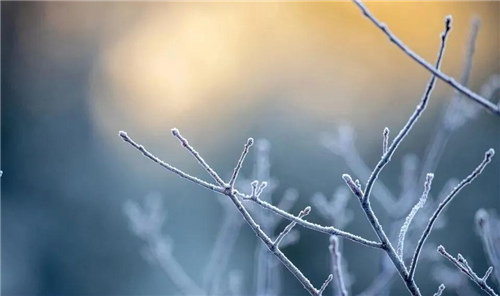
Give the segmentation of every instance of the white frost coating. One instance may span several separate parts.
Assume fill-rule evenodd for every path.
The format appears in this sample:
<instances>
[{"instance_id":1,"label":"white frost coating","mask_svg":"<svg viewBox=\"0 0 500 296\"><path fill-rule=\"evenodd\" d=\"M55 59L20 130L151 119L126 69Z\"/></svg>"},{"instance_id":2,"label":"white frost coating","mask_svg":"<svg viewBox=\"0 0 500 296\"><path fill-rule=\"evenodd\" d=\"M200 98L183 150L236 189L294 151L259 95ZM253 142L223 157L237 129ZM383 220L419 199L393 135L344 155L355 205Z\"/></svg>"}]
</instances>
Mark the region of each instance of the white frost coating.
<instances>
[{"instance_id":1,"label":"white frost coating","mask_svg":"<svg viewBox=\"0 0 500 296\"><path fill-rule=\"evenodd\" d=\"M182 146L188 150L199 163L214 179L220 186L225 187L227 187L225 183L218 175L205 161L200 155L193 147L189 145L188 141L180 134L178 129L174 127L171 131L174 136L180 141ZM249 138L249 144L250 146L253 142L253 138L250 142Z\"/></svg>"},{"instance_id":2,"label":"white frost coating","mask_svg":"<svg viewBox=\"0 0 500 296\"><path fill-rule=\"evenodd\" d=\"M385 127L383 133L383 149L382 154L384 154L386 153L389 146L389 135L390 131L388 127Z\"/></svg>"},{"instance_id":3,"label":"white frost coating","mask_svg":"<svg viewBox=\"0 0 500 296\"><path fill-rule=\"evenodd\" d=\"M434 175L430 172L427 176L424 186L424 190L421 197L419 201L412 209L406 218L405 221L400 230L397 249L397 254L403 261L404 243L406 234L413 219L417 213L424 205L427 200L431 187L432 182Z\"/></svg>"},{"instance_id":4,"label":"white frost coating","mask_svg":"<svg viewBox=\"0 0 500 296\"><path fill-rule=\"evenodd\" d=\"M259 196L267 185L267 182L261 182L260 184L256 181L252 182L252 192L251 196L242 195L236 190L232 190L230 186L224 183L213 169L208 165L194 148L188 144L188 141L181 135L177 129L173 129L172 132L175 137L179 139L183 147L187 149L198 161L202 167L206 169L218 183L223 183L219 186L213 185L209 186L207 182L200 180L181 171L167 164L146 150L143 146L136 143L124 132L120 132L119 135L124 141L130 144L141 152L147 157L157 163L180 176L196 183L202 186L227 196L235 206L244 219L257 236L280 262L294 275L308 292L314 296L321 296L324 290L332 278L332 275L329 276L320 289L316 289L302 273L282 252L256 222L238 198L238 195L251 200L263 202L259 198ZM298 223L305 221L288 213L287 214L299 220L292 220ZM368 241L350 234L346 233L347 236L352 236L357 238L359 242ZM309 213L310 209L309 207L304 210L304 214ZM251 140L246 143L250 144Z\"/></svg>"},{"instance_id":5,"label":"white frost coating","mask_svg":"<svg viewBox=\"0 0 500 296\"><path fill-rule=\"evenodd\" d=\"M460 254L458 254L457 258L454 257L446 251L444 247L441 244L437 249L440 254L446 258L456 266L459 270L465 274L478 286L486 293L491 296L499 296L487 283L487 279L491 274L493 269L494 268L490 266L485 273L484 277L479 277L473 270L470 266L465 258Z\"/></svg>"},{"instance_id":6,"label":"white frost coating","mask_svg":"<svg viewBox=\"0 0 500 296\"><path fill-rule=\"evenodd\" d=\"M488 110L494 113L495 115L500 116L500 108L481 96L473 92L469 89L456 81L455 79L448 76L440 71L439 67L434 67L428 62L418 55L407 46L395 35L388 28L386 24L380 22L364 5L361 0L352 0L358 6L365 16L387 36L390 40L393 43L412 59L432 73L433 77L437 77L461 93ZM451 16L446 16L447 21L451 22Z\"/></svg>"},{"instance_id":7,"label":"white frost coating","mask_svg":"<svg viewBox=\"0 0 500 296\"><path fill-rule=\"evenodd\" d=\"M432 229L438 218L443 211L446 207L453 199L463 188L471 183L482 173L485 168L491 161L496 151L490 148L485 154L483 161L475 168L473 172L460 182L439 205L429 220L428 224L424 230L422 235L418 242L414 253L412 259L409 272L409 276L413 279L416 268L418 261L419 256L422 250L422 248Z\"/></svg>"},{"instance_id":8,"label":"white frost coating","mask_svg":"<svg viewBox=\"0 0 500 296\"><path fill-rule=\"evenodd\" d=\"M283 239L287 234L289 234L292 229L297 223L298 222L290 222L285 228L278 236L275 240L274 242L274 246L277 248ZM307 207L299 213L298 217L301 218L305 217L306 216L310 213L311 209L311 207L309 206Z\"/></svg>"},{"instance_id":9,"label":"white frost coating","mask_svg":"<svg viewBox=\"0 0 500 296\"><path fill-rule=\"evenodd\" d=\"M445 285L444 284L440 284L439 288L438 286L438 290L436 293L435 292L433 296L441 296L445 288Z\"/></svg>"},{"instance_id":10,"label":"white frost coating","mask_svg":"<svg viewBox=\"0 0 500 296\"><path fill-rule=\"evenodd\" d=\"M240 170L241 170L243 162L245 158L249 151L249 148L253 145L254 141L253 138L249 138L247 141L247 142L244 147L244 149L241 155L235 168L232 176L229 182L229 185L232 190L233 187L235 182Z\"/></svg>"}]
</instances>

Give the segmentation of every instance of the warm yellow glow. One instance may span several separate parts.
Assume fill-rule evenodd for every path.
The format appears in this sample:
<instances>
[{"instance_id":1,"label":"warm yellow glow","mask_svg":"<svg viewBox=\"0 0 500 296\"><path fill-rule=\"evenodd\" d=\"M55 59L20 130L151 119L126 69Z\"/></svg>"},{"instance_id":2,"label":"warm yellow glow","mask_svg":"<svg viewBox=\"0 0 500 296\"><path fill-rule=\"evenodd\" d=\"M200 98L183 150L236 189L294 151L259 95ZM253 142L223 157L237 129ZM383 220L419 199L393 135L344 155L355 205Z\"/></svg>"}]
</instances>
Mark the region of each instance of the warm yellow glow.
<instances>
[{"instance_id":1,"label":"warm yellow glow","mask_svg":"<svg viewBox=\"0 0 500 296\"><path fill-rule=\"evenodd\" d=\"M360 103L364 108L360 111L383 109L388 102L392 108L413 105L423 89L428 74L397 49L368 21L364 18L353 4L348 2L292 3L279 2L247 3L176 2L143 4L140 13L129 26L118 35L103 39L100 45L101 53L92 78L95 116L100 125L115 130L113 114L125 118L141 128L162 129L174 125L205 125L215 126L227 123L228 114L241 114L249 106L274 102L292 110L327 119L338 115L359 114ZM484 67L491 63L491 51L498 47L488 35L498 33L490 6L495 4L482 3L426 2L369 2L367 6L414 50L430 61L434 61L445 14L454 14L455 26L445 57L444 70L453 76L459 77L470 19L476 13L483 17L483 26L478 44L479 52L475 59L476 67ZM442 87L437 94L443 94Z\"/></svg>"}]
</instances>

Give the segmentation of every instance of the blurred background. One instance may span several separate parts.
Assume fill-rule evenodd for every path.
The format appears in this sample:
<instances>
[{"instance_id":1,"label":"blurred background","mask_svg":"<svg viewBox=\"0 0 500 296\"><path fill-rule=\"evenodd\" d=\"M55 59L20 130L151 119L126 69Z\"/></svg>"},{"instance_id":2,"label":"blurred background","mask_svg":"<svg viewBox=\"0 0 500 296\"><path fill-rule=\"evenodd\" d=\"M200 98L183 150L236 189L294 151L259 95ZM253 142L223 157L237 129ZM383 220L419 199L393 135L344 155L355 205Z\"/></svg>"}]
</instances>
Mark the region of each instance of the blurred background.
<instances>
[{"instance_id":1,"label":"blurred background","mask_svg":"<svg viewBox=\"0 0 500 296\"><path fill-rule=\"evenodd\" d=\"M355 147L362 158L371 169L381 156L382 131L387 125L393 138L406 121L420 99L430 75L401 52L349 2L171 3L127 3L1 2L1 95L1 291L3 295L176 295L180 293L158 265L152 264L140 254L145 242L133 233L123 207L127 199L141 204L150 192L160 193L167 214L163 230L171 239L175 258L193 280L199 283L222 221L223 210L215 194L175 176L145 158L117 136L121 129L163 160L207 181L211 179L169 133L176 126L222 176L229 176L248 137L269 140L270 173L279 183L273 195L277 201L289 187L297 190L299 196L292 213L310 204L312 196L319 191L329 198L343 184L341 173L353 173L344 159L325 148L320 139L326 135L337 136L339 126L349 125L355 132ZM367 6L409 46L431 63L435 60L445 15L452 14L454 22L442 66L444 72L458 79L462 73L471 21L475 15L482 19L469 86L478 93L492 75L500 73L500 2L367 2ZM431 234L428 243L445 245L450 254L463 253L481 275L489 265L474 224L474 215L479 208L500 210L500 163L497 156L481 176L461 193L445 212L447 225ZM479 163L488 147L500 151L500 121L482 109L451 136L437 168L431 193L435 197L450 178L465 178ZM400 191L401 161L409 152L423 159L455 92L439 81L427 110L384 171L380 179L395 196ZM300 241L283 250L318 288L329 273L328 237L299 227ZM345 240L342 251L353 279L351 290L355 295L363 291L379 273L381 252ZM258 240L245 224L231 253L228 268L241 271L244 294L254 294L254 253ZM376 237L353 196L346 204L354 219L344 228L372 240ZM439 283L431 276L434 264L422 262L417 270L417 281L424 294L434 293ZM307 293L290 273L283 271L283 295L303 295ZM395 278L391 295L407 295L403 282ZM385 226L390 219L376 200L372 205ZM252 151L241 173L250 179L254 155ZM322 224L329 224L313 209L310 220ZM492 92L494 102L498 102L499 92Z\"/></svg>"}]
</instances>

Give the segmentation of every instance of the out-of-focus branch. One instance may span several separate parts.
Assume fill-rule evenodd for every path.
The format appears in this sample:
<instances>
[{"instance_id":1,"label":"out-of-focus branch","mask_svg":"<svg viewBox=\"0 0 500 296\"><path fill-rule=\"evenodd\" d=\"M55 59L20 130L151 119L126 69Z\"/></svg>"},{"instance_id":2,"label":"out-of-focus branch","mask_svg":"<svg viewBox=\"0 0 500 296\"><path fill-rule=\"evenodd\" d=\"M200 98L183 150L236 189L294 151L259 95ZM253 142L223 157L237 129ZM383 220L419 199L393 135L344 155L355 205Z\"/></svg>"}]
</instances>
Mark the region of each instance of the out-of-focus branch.
<instances>
[{"instance_id":1,"label":"out-of-focus branch","mask_svg":"<svg viewBox=\"0 0 500 296\"><path fill-rule=\"evenodd\" d=\"M124 210L131 223L131 227L133 232L147 243L147 255L159 264L166 273L171 282L177 287L179 291L185 295L206 295L205 291L199 287L195 282L186 272L172 254L172 244L169 238L162 235L162 228L165 218L162 208L161 197L149 196L147 200L145 210L135 203L130 201L125 204Z\"/></svg>"},{"instance_id":2,"label":"out-of-focus branch","mask_svg":"<svg viewBox=\"0 0 500 296\"><path fill-rule=\"evenodd\" d=\"M493 214L488 213L485 209L480 209L476 214L476 225L483 244L483 246L490 262L494 268L493 270L497 284L500 284L500 220Z\"/></svg>"},{"instance_id":3,"label":"out-of-focus branch","mask_svg":"<svg viewBox=\"0 0 500 296\"><path fill-rule=\"evenodd\" d=\"M335 285L334 288L338 296L347 296L348 294L345 285L343 274L341 258L342 258L339 249L339 242L338 237L334 236L330 236L330 243L329 248L332 264L331 262L332 272L334 276L334 281Z\"/></svg>"}]
</instances>

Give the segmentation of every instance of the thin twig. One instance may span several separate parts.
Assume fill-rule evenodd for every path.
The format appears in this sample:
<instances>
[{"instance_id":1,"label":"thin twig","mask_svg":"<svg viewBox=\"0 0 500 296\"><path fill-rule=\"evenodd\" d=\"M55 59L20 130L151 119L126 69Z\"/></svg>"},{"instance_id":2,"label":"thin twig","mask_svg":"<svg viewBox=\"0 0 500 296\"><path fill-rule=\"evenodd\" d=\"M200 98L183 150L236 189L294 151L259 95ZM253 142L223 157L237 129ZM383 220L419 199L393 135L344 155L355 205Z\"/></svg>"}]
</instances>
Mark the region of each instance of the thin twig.
<instances>
[{"instance_id":1,"label":"thin twig","mask_svg":"<svg viewBox=\"0 0 500 296\"><path fill-rule=\"evenodd\" d=\"M421 252L422 248L432 229L436 221L445 208L461 190L479 176L491 160L494 154L494 150L490 149L485 153L485 157L478 167L468 176L460 182L440 204L429 220L429 221L420 239L419 240L412 259L409 273L409 277L413 279L416 267L418 262L418 258Z\"/></svg>"},{"instance_id":2,"label":"thin twig","mask_svg":"<svg viewBox=\"0 0 500 296\"><path fill-rule=\"evenodd\" d=\"M412 209L406 218L405 221L400 230L397 249L397 253L403 260L404 246L405 237L411 223L413 219L417 213L424 205L426 201L430 191L432 182L434 175L430 173L426 175L428 176L424 185L424 190L421 197L419 201Z\"/></svg>"},{"instance_id":3,"label":"thin twig","mask_svg":"<svg viewBox=\"0 0 500 296\"><path fill-rule=\"evenodd\" d=\"M229 185L232 189L234 186L234 184L238 175L238 174L242 167L242 164L245 158L249 151L249 148L253 145L254 141L251 137L247 141L247 142L244 147L244 149L240 157L229 182Z\"/></svg>"},{"instance_id":4,"label":"thin twig","mask_svg":"<svg viewBox=\"0 0 500 296\"><path fill-rule=\"evenodd\" d=\"M448 76L439 70L439 67L434 67L428 62L418 55L407 46L393 33L388 29L387 25L379 21L366 7L360 0L352 0L360 9L365 16L387 36L390 40L394 44L415 61L433 74L433 76L437 77L471 99L496 115L500 116L500 108L496 105L459 83L455 79Z\"/></svg>"},{"instance_id":5,"label":"thin twig","mask_svg":"<svg viewBox=\"0 0 500 296\"><path fill-rule=\"evenodd\" d=\"M199 163L214 179L220 186L225 187L226 185L225 183L218 175L206 162L200 155L193 147L189 145L188 141L180 134L177 128L173 128L171 131L174 136L180 141L182 146L187 149Z\"/></svg>"},{"instance_id":6,"label":"thin twig","mask_svg":"<svg viewBox=\"0 0 500 296\"><path fill-rule=\"evenodd\" d=\"M152 154L148 151L141 145L135 142L130 138L126 132L120 130L119 135L124 141L128 143L141 152L146 157L168 170L176 174L181 177L204 187L213 191L217 192L222 193L223 189L220 187L211 183L209 183L196 177L190 175L164 162L160 159Z\"/></svg>"},{"instance_id":7,"label":"thin twig","mask_svg":"<svg viewBox=\"0 0 500 296\"><path fill-rule=\"evenodd\" d=\"M464 116L463 112L457 112L458 106L468 102L463 102L461 92L456 91L452 100L448 104L443 113L442 120L430 144L426 150L425 156L423 160L422 170L417 184L424 182L427 172L431 172L435 171L441 157L448 142L452 135L461 125L457 124L450 124L451 121L456 122L456 120L451 120L451 118L466 118L461 120L464 124L467 120L467 116ZM480 24L480 20L478 18L474 18L471 23L470 31L469 35L462 73L461 80L462 85L467 86L469 82L470 74L472 70L473 58ZM487 96L481 92L481 95L490 98Z\"/></svg>"},{"instance_id":8,"label":"thin twig","mask_svg":"<svg viewBox=\"0 0 500 296\"><path fill-rule=\"evenodd\" d=\"M277 248L283 239L292 229L297 223L298 222L290 222L285 228L278 236L275 240L274 242L274 246ZM307 207L299 213L298 217L301 218L305 217L306 216L310 213L311 209L309 206Z\"/></svg>"},{"instance_id":9,"label":"thin twig","mask_svg":"<svg viewBox=\"0 0 500 296\"><path fill-rule=\"evenodd\" d=\"M408 121L395 138L386 152L376 166L367 182L364 192L365 192L365 199L369 199L372 188L381 171L390 160L399 145L410 131L428 105L428 101L436 82L436 76L433 75L428 83L425 91L420 103L417 106L415 111L410 117ZM436 68L439 69L446 45L447 38L451 28L451 17L447 16L445 20L445 29L441 36L441 42L436 63ZM362 7L365 7L359 2Z\"/></svg>"},{"instance_id":10,"label":"thin twig","mask_svg":"<svg viewBox=\"0 0 500 296\"><path fill-rule=\"evenodd\" d=\"M438 291L436 293L435 292L433 296L441 296L445 288L446 288L444 284L440 284L438 288Z\"/></svg>"},{"instance_id":11,"label":"thin twig","mask_svg":"<svg viewBox=\"0 0 500 296\"><path fill-rule=\"evenodd\" d=\"M348 232L343 231L331 226L324 226L307 221L282 210L273 205L266 202L256 196L252 197L252 196L242 194L241 192L237 194L245 199L244 200L252 201L256 203L262 207L267 209L291 221L295 222L299 225L316 231L331 235L336 235L350 240L370 247L377 248L382 248L382 244L378 242L368 240L361 237Z\"/></svg>"},{"instance_id":12,"label":"thin twig","mask_svg":"<svg viewBox=\"0 0 500 296\"><path fill-rule=\"evenodd\" d=\"M123 140L130 144L135 148L142 152L144 155L160 165L182 177L194 182L204 187L225 195L229 197L232 202L245 220L257 236L267 247L298 280L311 295L320 296L332 278L332 275L329 276L320 289L316 289L302 273L283 253L280 249L275 247L274 243L254 220L238 198L237 191L227 187L225 182L223 187L217 186L207 186L205 181L200 180L185 173L165 163L152 154L147 151L143 146L136 143L124 132L119 133ZM195 157L206 170L214 174L210 173L213 177L218 176L206 163L192 146L188 145L186 139L184 139L177 129L173 133L182 143L185 148ZM256 184L254 181L252 185L253 188L252 197L257 198L265 187L266 183Z\"/></svg>"},{"instance_id":13,"label":"thin twig","mask_svg":"<svg viewBox=\"0 0 500 296\"><path fill-rule=\"evenodd\" d=\"M368 220L381 242L384 250L387 254L393 263L408 289L412 295L421 295L419 289L414 280L409 274L403 261L396 252L371 207L369 197L374 184L380 173L386 164L390 161L392 156L401 142L406 136L415 124L426 107L431 94L436 82L436 77L433 75L428 83L423 96L415 111L410 117L408 121L395 138L386 152L376 166L367 182L363 195L360 201L362 207ZM441 42L437 57L436 66L439 69L446 45L447 38L451 28L451 17L445 17L445 28L441 36ZM344 175L344 179L349 183L349 179ZM356 189L349 186L351 190ZM358 3L363 7L362 3Z\"/></svg>"},{"instance_id":14,"label":"thin twig","mask_svg":"<svg viewBox=\"0 0 500 296\"><path fill-rule=\"evenodd\" d=\"M382 154L384 154L387 152L389 145L388 147L389 139L389 135L390 131L389 128L385 127L383 133L383 145Z\"/></svg>"},{"instance_id":15,"label":"thin twig","mask_svg":"<svg viewBox=\"0 0 500 296\"><path fill-rule=\"evenodd\" d=\"M464 273L475 283L484 291L491 296L498 296L494 290L490 287L488 285L486 282L492 271L493 267L490 266L483 277L481 278L474 272L470 266L465 258L460 254L458 254L457 258L454 257L446 251L444 247L441 244L438 248L438 252L443 256L449 260L455 265L456 265L458 269Z\"/></svg>"}]
</instances>

